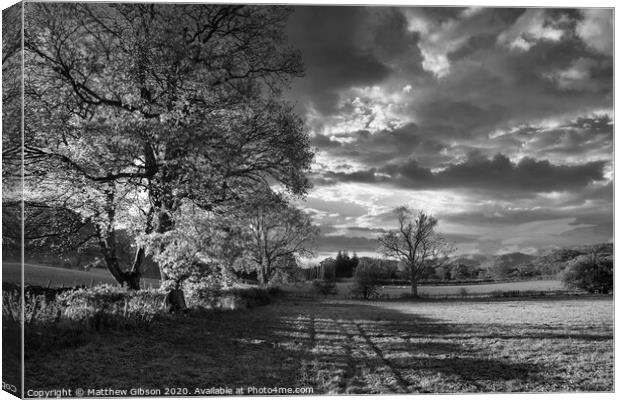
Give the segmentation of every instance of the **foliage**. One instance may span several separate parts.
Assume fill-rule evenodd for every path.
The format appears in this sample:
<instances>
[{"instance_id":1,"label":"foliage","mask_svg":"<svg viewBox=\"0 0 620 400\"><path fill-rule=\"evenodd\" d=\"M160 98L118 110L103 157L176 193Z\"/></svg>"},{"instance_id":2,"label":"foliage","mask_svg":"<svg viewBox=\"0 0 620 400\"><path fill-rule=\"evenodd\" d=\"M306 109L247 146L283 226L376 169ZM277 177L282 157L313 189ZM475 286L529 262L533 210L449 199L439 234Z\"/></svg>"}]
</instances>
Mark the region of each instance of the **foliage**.
<instances>
[{"instance_id":1,"label":"foliage","mask_svg":"<svg viewBox=\"0 0 620 400\"><path fill-rule=\"evenodd\" d=\"M272 267L273 271L268 280L268 287L277 287L277 285L284 285L297 282L299 280L298 273L298 262L296 257L292 254L279 258Z\"/></svg>"},{"instance_id":2,"label":"foliage","mask_svg":"<svg viewBox=\"0 0 620 400\"><path fill-rule=\"evenodd\" d=\"M221 212L208 212L191 203L183 204L175 214L176 229L163 233L153 233L147 236L142 243L164 270L167 277L178 284L195 275L206 274L212 279L223 279L227 285L233 280L243 277L249 278L256 273L262 284L276 284L289 282L297 265L297 256L308 255L318 229L312 225L310 217L301 211L292 207L280 199L276 202L262 201L262 196L246 204L227 208Z\"/></svg>"},{"instance_id":3,"label":"foliage","mask_svg":"<svg viewBox=\"0 0 620 400\"><path fill-rule=\"evenodd\" d=\"M562 281L567 287L585 290L591 293L601 293L606 294L613 290L613 258L608 256L606 257L600 257L594 254L579 256L569 261L562 275Z\"/></svg>"},{"instance_id":4,"label":"foliage","mask_svg":"<svg viewBox=\"0 0 620 400\"><path fill-rule=\"evenodd\" d=\"M321 279L331 281L335 280L336 276L336 261L333 257L328 257L321 261L317 267L321 273Z\"/></svg>"},{"instance_id":5,"label":"foliage","mask_svg":"<svg viewBox=\"0 0 620 400\"><path fill-rule=\"evenodd\" d=\"M453 280L459 280L461 281L470 279L474 279L478 278L479 273L479 269L475 267L460 263L456 263L451 266L450 271L450 278Z\"/></svg>"},{"instance_id":6,"label":"foliage","mask_svg":"<svg viewBox=\"0 0 620 400\"><path fill-rule=\"evenodd\" d=\"M236 256L228 245L227 237L231 233L221 229L217 216L213 213L205 211L191 203L182 205L173 216L176 221L176 228L163 233L154 232L146 236L145 235L140 243L159 265L165 278L163 284L181 287L185 281L193 281L208 280L215 284L220 284L215 282L222 280L226 281L229 277L225 274L225 270L233 261ZM222 282L226 284L230 282Z\"/></svg>"},{"instance_id":7,"label":"foliage","mask_svg":"<svg viewBox=\"0 0 620 400\"><path fill-rule=\"evenodd\" d=\"M259 283L265 285L275 280L281 283L289 279L297 264L297 258L301 256L309 256L313 255L314 242L320 229L313 225L310 216L301 210L289 204L285 197L270 190L266 190L229 210L228 217L224 221L229 232L234 233L227 236L231 248L237 248L237 265L242 265L247 272L252 269L256 271Z\"/></svg>"},{"instance_id":8,"label":"foliage","mask_svg":"<svg viewBox=\"0 0 620 400\"><path fill-rule=\"evenodd\" d=\"M522 272L528 271L528 268L524 266L531 262L534 258L533 256L517 252L512 253L502 254L491 259L488 263L490 263L487 269L489 275L496 279L512 279L520 277Z\"/></svg>"},{"instance_id":9,"label":"foliage","mask_svg":"<svg viewBox=\"0 0 620 400\"><path fill-rule=\"evenodd\" d=\"M335 262L335 268L336 278L348 278L353 276L355 269L359 263L359 259L355 253L350 257L346 251L339 251L336 257Z\"/></svg>"},{"instance_id":10,"label":"foliage","mask_svg":"<svg viewBox=\"0 0 620 400\"><path fill-rule=\"evenodd\" d=\"M547 252L531 260L531 263L539 275L555 276L562 272L568 262L573 259L579 256L594 253L601 255L601 256L613 254L613 243L601 243L599 244L588 245L557 249Z\"/></svg>"},{"instance_id":11,"label":"foliage","mask_svg":"<svg viewBox=\"0 0 620 400\"><path fill-rule=\"evenodd\" d=\"M357 265L366 264L370 264L374 265L375 272L379 280L387 282L394 281L409 281L408 267L401 262L392 259L365 257L360 257Z\"/></svg>"},{"instance_id":12,"label":"foliage","mask_svg":"<svg viewBox=\"0 0 620 400\"><path fill-rule=\"evenodd\" d=\"M117 286L107 285L101 285L90 288L50 290L46 291L38 290L34 287L26 287L23 304L25 327L37 330L53 327L60 330L103 331L108 329L125 328L147 328L156 316L162 312L165 294L158 290L149 290L131 291ZM21 321L21 313L22 303L19 289L3 290L3 319L8 319L14 321Z\"/></svg>"},{"instance_id":13,"label":"foliage","mask_svg":"<svg viewBox=\"0 0 620 400\"><path fill-rule=\"evenodd\" d=\"M247 288L217 287L205 282L204 284L194 284L186 288L188 306L191 308L200 308L216 310L233 310L249 308L269 304L271 300L271 295L277 295L278 291L274 289L257 288L253 287Z\"/></svg>"},{"instance_id":14,"label":"foliage","mask_svg":"<svg viewBox=\"0 0 620 400\"><path fill-rule=\"evenodd\" d=\"M380 269L381 267L381 260L373 259L369 260L364 258L357 267L354 274L354 284L351 290L352 297L361 298L367 300L378 296L378 286L381 275Z\"/></svg>"},{"instance_id":15,"label":"foliage","mask_svg":"<svg viewBox=\"0 0 620 400\"><path fill-rule=\"evenodd\" d=\"M117 286L107 285L100 285L92 288L78 289L62 293L57 296L56 301L61 312L61 322L65 320L82 326L87 329L100 330L109 328L130 327L148 327L157 314L163 311L165 293L158 290L149 290L131 291Z\"/></svg>"},{"instance_id":16,"label":"foliage","mask_svg":"<svg viewBox=\"0 0 620 400\"><path fill-rule=\"evenodd\" d=\"M337 288L336 284L333 280L329 280L317 279L312 282L313 288L315 292L324 296L333 295L337 294Z\"/></svg>"}]
</instances>

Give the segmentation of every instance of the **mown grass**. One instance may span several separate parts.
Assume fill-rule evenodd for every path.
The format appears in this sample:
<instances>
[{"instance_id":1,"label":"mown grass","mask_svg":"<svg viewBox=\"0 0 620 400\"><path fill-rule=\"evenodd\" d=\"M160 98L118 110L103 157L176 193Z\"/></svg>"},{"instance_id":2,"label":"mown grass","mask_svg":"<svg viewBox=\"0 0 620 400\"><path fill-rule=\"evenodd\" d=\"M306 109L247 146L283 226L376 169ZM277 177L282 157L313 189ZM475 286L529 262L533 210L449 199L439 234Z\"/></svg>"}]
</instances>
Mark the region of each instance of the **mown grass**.
<instances>
[{"instance_id":1,"label":"mown grass","mask_svg":"<svg viewBox=\"0 0 620 400\"><path fill-rule=\"evenodd\" d=\"M455 285L422 285L418 286L418 295L430 298L453 297L458 297L465 293L468 296L495 296L495 295L513 292L518 295L536 292L537 293L566 293L570 292L562 283L560 280L540 280L536 281L523 281L494 283ZM411 294L410 286L387 286L377 285L378 296L385 298L398 298ZM335 283L335 287L336 295L331 297L342 298L350 298L352 289L354 285L353 280L343 280ZM286 287L287 291L293 294L305 295L309 295L313 293L313 289L311 281L304 283L299 283Z\"/></svg>"},{"instance_id":2,"label":"mown grass","mask_svg":"<svg viewBox=\"0 0 620 400\"><path fill-rule=\"evenodd\" d=\"M611 391L613 387L613 301L609 298L503 300L502 301L384 302L279 300L274 304L249 310L226 312L195 312L156 320L148 330L139 332L115 331L92 335L87 342L68 348L59 347L31 352L26 344L26 387L36 389L63 387L124 388L140 386L147 388L186 387L191 392L198 387L226 386L232 388L254 386L312 387L315 393L409 393L584 391Z\"/></svg>"},{"instance_id":3,"label":"mown grass","mask_svg":"<svg viewBox=\"0 0 620 400\"><path fill-rule=\"evenodd\" d=\"M47 286L54 287L89 286L101 284L116 284L116 281L106 269L98 268L93 268L87 271L53 267L26 263L2 262L2 281L19 284L22 280L22 267L24 270L24 280L25 284L47 287ZM159 279L142 278L142 288L155 288L159 287Z\"/></svg>"}]
</instances>

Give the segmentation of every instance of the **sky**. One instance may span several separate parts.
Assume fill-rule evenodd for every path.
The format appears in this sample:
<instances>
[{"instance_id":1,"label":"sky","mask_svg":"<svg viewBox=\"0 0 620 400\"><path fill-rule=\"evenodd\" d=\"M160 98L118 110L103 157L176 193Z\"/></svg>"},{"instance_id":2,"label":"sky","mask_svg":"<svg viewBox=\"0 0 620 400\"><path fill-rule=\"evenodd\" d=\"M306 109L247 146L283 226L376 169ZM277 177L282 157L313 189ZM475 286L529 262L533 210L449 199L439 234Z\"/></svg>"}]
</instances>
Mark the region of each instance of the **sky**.
<instances>
[{"instance_id":1,"label":"sky","mask_svg":"<svg viewBox=\"0 0 620 400\"><path fill-rule=\"evenodd\" d=\"M314 187L300 204L321 228L317 257L329 256L340 250L375 256L378 234L397 227L392 210L401 204L431 212L439 221L438 230L457 248L457 254L499 254L517 251L534 254L554 248L613 240L613 11L609 9L350 7L327 6L317 7L295 6L287 26L288 42L301 51L307 75L295 81L286 95L305 119L317 155L311 175Z\"/></svg>"}]
</instances>

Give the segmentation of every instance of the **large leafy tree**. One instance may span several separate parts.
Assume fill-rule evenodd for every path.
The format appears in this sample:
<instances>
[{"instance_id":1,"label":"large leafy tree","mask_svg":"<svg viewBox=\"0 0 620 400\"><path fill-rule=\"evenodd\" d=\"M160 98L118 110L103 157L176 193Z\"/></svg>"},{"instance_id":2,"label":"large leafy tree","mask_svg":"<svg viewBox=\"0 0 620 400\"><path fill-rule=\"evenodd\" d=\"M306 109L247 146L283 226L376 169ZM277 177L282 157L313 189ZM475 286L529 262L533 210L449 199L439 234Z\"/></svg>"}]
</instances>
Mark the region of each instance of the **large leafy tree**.
<instances>
[{"instance_id":1,"label":"large leafy tree","mask_svg":"<svg viewBox=\"0 0 620 400\"><path fill-rule=\"evenodd\" d=\"M183 204L190 203L210 211L259 189L277 183L294 194L304 194L310 184L305 176L313 157L302 122L279 97L281 88L302 72L299 54L285 45L283 29L289 10L276 6L124 4L28 4L26 8L25 46L26 50L26 129L25 148L29 195L42 201L58 203L79 213L98 228L99 243L108 268L119 282L138 289L146 247L139 245L132 266L121 265L116 254L115 230L120 224L129 222L138 235L163 235L177 228L175 218ZM168 279L166 269L160 268L162 279ZM154 252L166 251L163 246Z\"/></svg>"}]
</instances>

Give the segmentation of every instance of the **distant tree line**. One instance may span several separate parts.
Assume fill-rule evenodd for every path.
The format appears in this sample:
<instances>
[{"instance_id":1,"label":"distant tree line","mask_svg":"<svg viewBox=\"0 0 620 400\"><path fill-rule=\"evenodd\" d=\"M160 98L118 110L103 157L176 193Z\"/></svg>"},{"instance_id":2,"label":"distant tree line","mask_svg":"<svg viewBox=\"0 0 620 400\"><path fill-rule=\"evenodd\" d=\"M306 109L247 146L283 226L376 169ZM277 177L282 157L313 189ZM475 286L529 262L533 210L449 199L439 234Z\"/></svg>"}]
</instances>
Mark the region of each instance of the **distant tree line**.
<instances>
[{"instance_id":1,"label":"distant tree line","mask_svg":"<svg viewBox=\"0 0 620 400\"><path fill-rule=\"evenodd\" d=\"M430 265L419 277L421 283L446 282L486 282L511 280L546 279L560 279L568 268L573 264L575 259L583 260L588 259L594 254L598 260L610 260L613 253L613 248L611 244L601 244L578 248L570 248L558 249L539 256L533 256L521 253L511 253L495 256L472 258L454 257L439 265ZM375 278L382 284L409 284L409 274L406 264L398 260L384 258L358 257L349 258L358 260L356 266L363 264L373 266ZM318 263L315 267L305 270L307 275L317 279L321 277L321 266L325 267L326 277L331 278L331 265L339 271L349 270L335 265L345 265L337 263L338 258L346 259L346 252L340 251L335 258L329 257ZM339 275L336 271L336 277L350 277L354 275L355 268L352 275Z\"/></svg>"}]
</instances>

